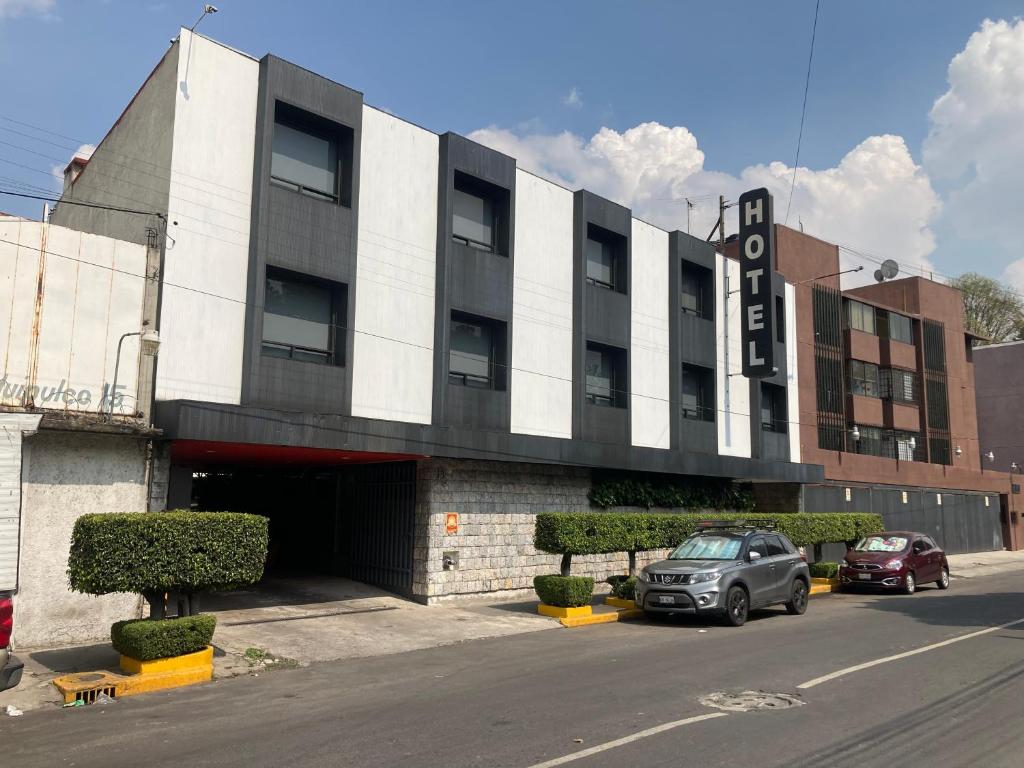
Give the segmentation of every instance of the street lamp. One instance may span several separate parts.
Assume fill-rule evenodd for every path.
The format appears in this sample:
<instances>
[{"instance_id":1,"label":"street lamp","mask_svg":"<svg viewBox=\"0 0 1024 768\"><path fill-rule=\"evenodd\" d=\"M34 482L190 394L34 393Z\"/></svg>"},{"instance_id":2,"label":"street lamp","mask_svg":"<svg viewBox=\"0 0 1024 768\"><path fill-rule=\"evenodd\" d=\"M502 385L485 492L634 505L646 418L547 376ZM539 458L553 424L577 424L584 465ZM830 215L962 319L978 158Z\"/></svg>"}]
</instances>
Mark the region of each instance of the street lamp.
<instances>
[{"instance_id":1,"label":"street lamp","mask_svg":"<svg viewBox=\"0 0 1024 768\"><path fill-rule=\"evenodd\" d=\"M140 336L140 353L149 356L155 356L158 352L160 344L160 338L157 331L149 329L122 334L118 341L113 381L108 396L109 401L108 408L108 417L113 418L114 399L116 395L118 383L120 359L123 342L127 337Z\"/></svg>"}]
</instances>

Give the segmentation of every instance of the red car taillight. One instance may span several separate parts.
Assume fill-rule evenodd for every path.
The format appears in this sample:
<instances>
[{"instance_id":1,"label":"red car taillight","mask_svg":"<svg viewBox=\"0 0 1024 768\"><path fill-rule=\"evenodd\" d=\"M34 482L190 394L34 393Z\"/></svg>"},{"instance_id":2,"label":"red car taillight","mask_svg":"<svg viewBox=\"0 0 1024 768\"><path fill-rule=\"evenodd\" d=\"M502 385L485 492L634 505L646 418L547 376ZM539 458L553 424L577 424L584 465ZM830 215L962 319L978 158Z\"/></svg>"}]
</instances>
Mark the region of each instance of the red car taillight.
<instances>
[{"instance_id":1,"label":"red car taillight","mask_svg":"<svg viewBox=\"0 0 1024 768\"><path fill-rule=\"evenodd\" d=\"M802 561L807 562L806 550L804 546L800 546L798 549L799 555Z\"/></svg>"},{"instance_id":2,"label":"red car taillight","mask_svg":"<svg viewBox=\"0 0 1024 768\"><path fill-rule=\"evenodd\" d=\"M11 598L0 598L0 649L5 648L9 645L10 639L13 629L13 602Z\"/></svg>"}]
</instances>

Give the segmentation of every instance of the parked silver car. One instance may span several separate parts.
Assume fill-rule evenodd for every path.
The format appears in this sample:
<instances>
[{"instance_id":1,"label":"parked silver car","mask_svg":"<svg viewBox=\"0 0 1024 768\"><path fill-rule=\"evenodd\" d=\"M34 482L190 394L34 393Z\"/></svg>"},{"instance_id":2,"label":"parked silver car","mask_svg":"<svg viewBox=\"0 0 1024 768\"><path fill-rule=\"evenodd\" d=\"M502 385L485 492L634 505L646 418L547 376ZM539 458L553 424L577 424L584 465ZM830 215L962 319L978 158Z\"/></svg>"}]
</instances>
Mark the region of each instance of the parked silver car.
<instances>
[{"instance_id":1,"label":"parked silver car","mask_svg":"<svg viewBox=\"0 0 1024 768\"><path fill-rule=\"evenodd\" d=\"M655 618L671 613L712 613L722 615L728 624L739 627L745 623L750 609L784 604L790 614L799 615L806 611L810 584L809 570L804 558L786 536L771 530L732 524L703 524L698 532L686 539L668 558L644 567L637 579L635 601L648 617Z\"/></svg>"}]
</instances>

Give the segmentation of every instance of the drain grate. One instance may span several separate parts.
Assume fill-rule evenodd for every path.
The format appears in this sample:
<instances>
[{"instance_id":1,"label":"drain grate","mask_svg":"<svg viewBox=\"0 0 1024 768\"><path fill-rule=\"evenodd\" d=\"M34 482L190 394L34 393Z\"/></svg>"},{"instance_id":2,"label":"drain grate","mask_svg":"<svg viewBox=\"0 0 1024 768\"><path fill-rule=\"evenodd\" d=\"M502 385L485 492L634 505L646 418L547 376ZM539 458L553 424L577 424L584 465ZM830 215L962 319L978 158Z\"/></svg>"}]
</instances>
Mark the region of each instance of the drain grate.
<instances>
[{"instance_id":1,"label":"drain grate","mask_svg":"<svg viewBox=\"0 0 1024 768\"><path fill-rule=\"evenodd\" d=\"M805 704L799 697L787 694L758 691L744 691L739 693L723 692L717 692L701 697L699 701L704 706L735 712L764 711L777 710L800 706Z\"/></svg>"}]
</instances>

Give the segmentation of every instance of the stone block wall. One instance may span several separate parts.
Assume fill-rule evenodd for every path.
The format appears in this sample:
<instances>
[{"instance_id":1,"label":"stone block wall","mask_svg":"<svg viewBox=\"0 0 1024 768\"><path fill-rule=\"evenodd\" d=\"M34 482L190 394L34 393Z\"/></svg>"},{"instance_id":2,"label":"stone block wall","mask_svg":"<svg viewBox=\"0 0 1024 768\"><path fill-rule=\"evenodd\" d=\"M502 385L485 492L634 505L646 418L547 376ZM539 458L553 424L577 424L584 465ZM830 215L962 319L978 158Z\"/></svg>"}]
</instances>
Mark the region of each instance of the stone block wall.
<instances>
[{"instance_id":1,"label":"stone block wall","mask_svg":"<svg viewBox=\"0 0 1024 768\"><path fill-rule=\"evenodd\" d=\"M560 556L539 552L533 547L534 517L539 512L572 512L593 511L587 496L591 486L591 469L577 467L506 462L433 459L418 463L413 595L430 602L461 595L532 590L533 576L559 572ZM628 572L628 560L625 552L606 555L573 557L572 572L576 575L589 575L600 581L612 574ZM637 553L638 567L665 557L665 552ZM446 534L445 513L458 513L458 533ZM451 570L444 570L444 552L457 552L458 567Z\"/></svg>"}]
</instances>

